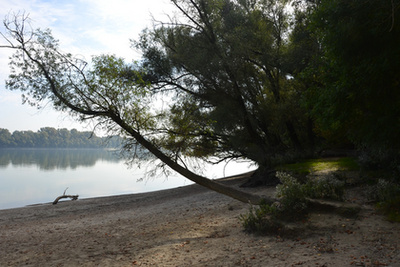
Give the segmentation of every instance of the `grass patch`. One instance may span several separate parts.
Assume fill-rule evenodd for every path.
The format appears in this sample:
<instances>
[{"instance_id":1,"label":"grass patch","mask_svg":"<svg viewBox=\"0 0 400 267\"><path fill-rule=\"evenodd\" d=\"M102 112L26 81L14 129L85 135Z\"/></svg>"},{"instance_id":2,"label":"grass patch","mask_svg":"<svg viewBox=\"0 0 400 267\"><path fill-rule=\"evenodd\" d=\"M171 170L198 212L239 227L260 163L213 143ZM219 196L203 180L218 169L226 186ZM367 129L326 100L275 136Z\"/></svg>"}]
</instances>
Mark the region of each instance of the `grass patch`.
<instances>
[{"instance_id":1,"label":"grass patch","mask_svg":"<svg viewBox=\"0 0 400 267\"><path fill-rule=\"evenodd\" d=\"M284 164L280 165L276 168L277 170L289 172L302 175L306 175L313 172L322 171L354 171L359 170L359 166L355 159L350 157L345 157L343 158L337 158L315 159L311 159L289 164Z\"/></svg>"}]
</instances>

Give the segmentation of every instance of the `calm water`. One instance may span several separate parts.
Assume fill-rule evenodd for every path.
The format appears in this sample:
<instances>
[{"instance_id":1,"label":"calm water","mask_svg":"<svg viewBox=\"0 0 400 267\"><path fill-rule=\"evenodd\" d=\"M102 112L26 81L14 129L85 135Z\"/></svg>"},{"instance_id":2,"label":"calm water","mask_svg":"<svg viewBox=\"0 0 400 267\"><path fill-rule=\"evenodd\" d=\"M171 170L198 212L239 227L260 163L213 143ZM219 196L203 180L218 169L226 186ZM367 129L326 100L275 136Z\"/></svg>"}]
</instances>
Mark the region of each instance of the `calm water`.
<instances>
[{"instance_id":1,"label":"calm water","mask_svg":"<svg viewBox=\"0 0 400 267\"><path fill-rule=\"evenodd\" d=\"M0 209L12 208L41 203L51 202L68 188L67 193L73 195L78 194L80 199L94 197L136 193L147 192L177 187L191 184L190 181L178 175L172 175L168 177L160 177L138 181L144 177L145 168L127 168L123 160L119 159L113 152L100 150L66 150L2 149L0 153ZM216 178L233 175L251 170L248 163L229 163L226 167L224 163L214 167L208 167L206 173L207 177Z\"/></svg>"}]
</instances>

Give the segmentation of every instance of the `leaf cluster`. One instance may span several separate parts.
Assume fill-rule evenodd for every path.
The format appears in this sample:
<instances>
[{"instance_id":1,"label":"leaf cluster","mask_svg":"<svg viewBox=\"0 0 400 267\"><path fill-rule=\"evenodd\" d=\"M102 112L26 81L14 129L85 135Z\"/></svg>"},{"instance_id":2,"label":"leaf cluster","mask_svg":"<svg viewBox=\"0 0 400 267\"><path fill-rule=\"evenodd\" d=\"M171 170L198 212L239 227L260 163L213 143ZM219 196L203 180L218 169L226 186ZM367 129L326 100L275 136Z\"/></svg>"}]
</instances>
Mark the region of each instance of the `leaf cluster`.
<instances>
[{"instance_id":1,"label":"leaf cluster","mask_svg":"<svg viewBox=\"0 0 400 267\"><path fill-rule=\"evenodd\" d=\"M312 112L323 132L328 132L349 138L352 142L360 147L399 149L399 129L398 118L400 114L399 104L400 98L399 90L400 50L398 45L400 36L399 1L380 1L376 0L358 1L349 1L335 0L333 1L321 1L310 16L312 28L317 35L323 48L321 56L318 60L319 67L311 69L308 73L310 79L318 80L320 84L311 89L309 102L312 106Z\"/></svg>"}]
</instances>

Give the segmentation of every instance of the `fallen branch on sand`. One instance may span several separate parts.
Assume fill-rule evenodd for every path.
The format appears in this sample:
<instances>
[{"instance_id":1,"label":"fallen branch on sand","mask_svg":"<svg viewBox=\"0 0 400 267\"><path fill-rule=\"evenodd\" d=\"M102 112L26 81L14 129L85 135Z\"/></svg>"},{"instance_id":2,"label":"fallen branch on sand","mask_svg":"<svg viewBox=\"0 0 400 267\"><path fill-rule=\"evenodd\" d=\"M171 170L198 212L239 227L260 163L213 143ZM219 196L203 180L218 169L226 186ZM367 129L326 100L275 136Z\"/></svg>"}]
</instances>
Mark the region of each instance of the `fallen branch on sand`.
<instances>
[{"instance_id":1,"label":"fallen branch on sand","mask_svg":"<svg viewBox=\"0 0 400 267\"><path fill-rule=\"evenodd\" d=\"M79 196L80 195L66 195L66 190L67 192L68 187L67 187L64 192L63 195L60 196L55 199L52 204L54 205L57 204L60 199L67 198L71 198L72 201L77 200Z\"/></svg>"}]
</instances>

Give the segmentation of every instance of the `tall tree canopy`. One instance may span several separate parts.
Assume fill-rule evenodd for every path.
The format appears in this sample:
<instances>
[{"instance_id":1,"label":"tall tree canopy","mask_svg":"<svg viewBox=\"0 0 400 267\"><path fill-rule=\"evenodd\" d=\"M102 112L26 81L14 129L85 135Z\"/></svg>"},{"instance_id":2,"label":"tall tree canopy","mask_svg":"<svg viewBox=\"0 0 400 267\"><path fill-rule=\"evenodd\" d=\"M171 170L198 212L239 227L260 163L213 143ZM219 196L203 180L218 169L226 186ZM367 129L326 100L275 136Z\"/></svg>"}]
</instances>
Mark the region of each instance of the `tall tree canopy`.
<instances>
[{"instance_id":1,"label":"tall tree canopy","mask_svg":"<svg viewBox=\"0 0 400 267\"><path fill-rule=\"evenodd\" d=\"M144 79L152 84L153 90L173 92L176 100L170 110L168 129L170 136L164 143L168 148L181 150L190 155L218 155L222 158L243 157L251 159L263 167L269 167L274 156L290 151L301 150L312 145L313 131L307 131L311 126L298 101L301 93L290 75L288 54L289 17L286 11L286 1L258 1L198 0L184 1L174 0L173 2L183 15L179 19L144 32L139 40L133 44L143 52L143 66L147 71Z\"/></svg>"},{"instance_id":2,"label":"tall tree canopy","mask_svg":"<svg viewBox=\"0 0 400 267\"><path fill-rule=\"evenodd\" d=\"M311 69L308 73L315 81L310 100L312 104L314 116L322 128L338 133L343 133L357 145L384 150L392 150L399 151L400 145L400 20L399 12L400 8L400 0L357 0L353 1L337 0L321 0L316 6L310 19L312 24L312 29L318 36L324 53L319 59L319 67Z\"/></svg>"}]
</instances>

